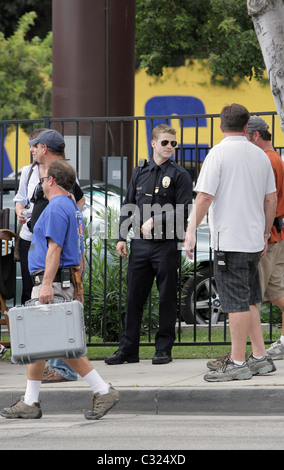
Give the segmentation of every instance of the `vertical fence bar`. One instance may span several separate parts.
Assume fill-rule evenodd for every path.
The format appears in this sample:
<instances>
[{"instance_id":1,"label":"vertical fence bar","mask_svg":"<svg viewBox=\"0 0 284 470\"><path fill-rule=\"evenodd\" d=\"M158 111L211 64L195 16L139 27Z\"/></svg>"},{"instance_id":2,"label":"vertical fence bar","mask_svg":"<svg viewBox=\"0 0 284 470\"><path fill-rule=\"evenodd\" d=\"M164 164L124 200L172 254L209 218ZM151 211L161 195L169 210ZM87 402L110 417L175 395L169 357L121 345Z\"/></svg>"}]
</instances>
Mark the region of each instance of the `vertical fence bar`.
<instances>
[{"instance_id":1,"label":"vertical fence bar","mask_svg":"<svg viewBox=\"0 0 284 470\"><path fill-rule=\"evenodd\" d=\"M106 341L107 333L106 326L107 328L107 301L106 303L108 281L107 276L108 242L108 215L107 211L108 203L108 169L109 147L108 143L109 131L109 121L106 121L105 124L105 213L105 228L104 251L104 314L103 331L103 335L104 341Z\"/></svg>"}]
</instances>

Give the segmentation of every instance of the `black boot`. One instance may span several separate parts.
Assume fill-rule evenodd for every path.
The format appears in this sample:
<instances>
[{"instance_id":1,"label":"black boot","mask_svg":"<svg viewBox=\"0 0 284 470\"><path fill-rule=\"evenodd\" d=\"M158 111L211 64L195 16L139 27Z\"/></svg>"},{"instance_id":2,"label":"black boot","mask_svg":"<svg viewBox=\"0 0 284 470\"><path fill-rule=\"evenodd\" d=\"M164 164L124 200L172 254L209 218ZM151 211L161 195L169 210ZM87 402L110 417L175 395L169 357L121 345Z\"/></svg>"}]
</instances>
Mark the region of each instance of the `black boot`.
<instances>
[{"instance_id":1,"label":"black boot","mask_svg":"<svg viewBox=\"0 0 284 470\"><path fill-rule=\"evenodd\" d=\"M134 354L127 354L120 350L118 350L112 355L105 358L105 363L109 364L110 365L123 364L124 362L131 363L135 363L139 362L139 356Z\"/></svg>"}]
</instances>

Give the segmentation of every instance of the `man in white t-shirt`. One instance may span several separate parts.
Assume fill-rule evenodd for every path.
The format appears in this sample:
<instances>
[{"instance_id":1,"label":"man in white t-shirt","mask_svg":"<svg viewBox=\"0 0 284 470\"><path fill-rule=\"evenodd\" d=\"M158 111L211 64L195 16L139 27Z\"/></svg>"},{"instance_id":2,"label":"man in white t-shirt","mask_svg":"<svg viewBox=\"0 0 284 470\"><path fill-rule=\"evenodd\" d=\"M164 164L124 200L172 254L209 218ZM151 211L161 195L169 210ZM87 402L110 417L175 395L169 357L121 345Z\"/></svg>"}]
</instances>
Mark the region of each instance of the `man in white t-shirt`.
<instances>
[{"instance_id":1,"label":"man in white t-shirt","mask_svg":"<svg viewBox=\"0 0 284 470\"><path fill-rule=\"evenodd\" d=\"M222 381L248 379L257 374L265 374L276 370L272 360L268 358L263 339L259 313L256 306L262 299L258 270L258 264L261 257L265 256L269 234L275 215L277 200L274 175L269 159L263 151L249 142L245 136L249 114L246 108L235 103L222 109L221 116L221 128L225 138L208 153L202 168L195 189L197 193L196 202L188 227L185 240L185 251L192 260L195 243L195 231L209 209L209 221L211 233L211 245L214 250L214 273L223 311L229 312L229 320L232 346L231 355L224 368L205 375L204 379L208 381ZM252 345L252 354L246 363L245 357L246 343L249 335Z\"/></svg>"}]
</instances>

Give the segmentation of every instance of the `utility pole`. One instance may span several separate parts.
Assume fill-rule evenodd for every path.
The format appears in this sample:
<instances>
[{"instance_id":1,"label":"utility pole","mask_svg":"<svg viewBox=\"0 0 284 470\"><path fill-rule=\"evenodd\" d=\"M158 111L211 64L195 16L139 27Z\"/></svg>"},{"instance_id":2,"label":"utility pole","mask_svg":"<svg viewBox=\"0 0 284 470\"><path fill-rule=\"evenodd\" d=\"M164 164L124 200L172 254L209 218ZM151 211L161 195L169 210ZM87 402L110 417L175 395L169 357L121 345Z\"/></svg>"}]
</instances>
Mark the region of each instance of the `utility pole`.
<instances>
[{"instance_id":1,"label":"utility pole","mask_svg":"<svg viewBox=\"0 0 284 470\"><path fill-rule=\"evenodd\" d=\"M53 117L60 118L134 116L135 42L135 0L53 0L52 9L53 49ZM90 145L91 132L89 124L79 125L80 142L78 147L82 150L80 157L82 167L80 171L84 173L88 167L87 162L87 157L93 160L93 179L102 180L102 157L113 155L121 156L120 123L114 123L109 126L106 141L105 125L101 123L95 123L93 133L93 145ZM128 175L132 173L133 161L133 123L126 123L123 135L123 154L127 156L128 168ZM67 145L76 138L75 125L70 124L64 128L65 138Z\"/></svg>"}]
</instances>

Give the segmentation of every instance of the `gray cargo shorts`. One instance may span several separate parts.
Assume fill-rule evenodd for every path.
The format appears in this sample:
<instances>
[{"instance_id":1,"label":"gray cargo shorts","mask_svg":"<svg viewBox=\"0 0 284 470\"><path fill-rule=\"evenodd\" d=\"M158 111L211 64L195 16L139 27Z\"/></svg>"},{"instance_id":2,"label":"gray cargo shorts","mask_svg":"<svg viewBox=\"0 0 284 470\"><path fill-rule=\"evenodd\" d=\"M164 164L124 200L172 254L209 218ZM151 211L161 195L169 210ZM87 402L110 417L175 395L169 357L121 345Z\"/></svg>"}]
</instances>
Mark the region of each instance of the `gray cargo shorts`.
<instances>
[{"instance_id":1,"label":"gray cargo shorts","mask_svg":"<svg viewBox=\"0 0 284 470\"><path fill-rule=\"evenodd\" d=\"M260 260L261 252L252 253L238 252L226 252L226 271L221 271L217 264L216 256L214 256L214 275L223 312L236 312L249 311L250 305L254 305L262 302L262 295L258 269L258 264Z\"/></svg>"}]
</instances>

